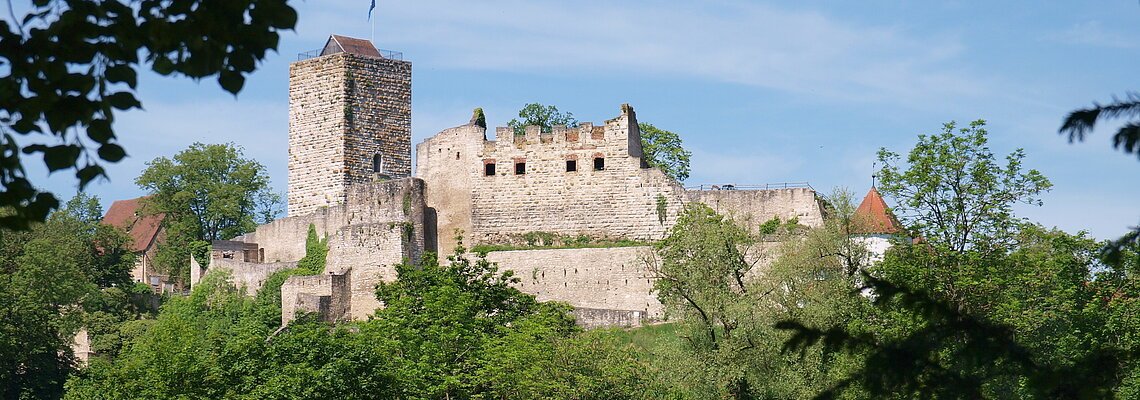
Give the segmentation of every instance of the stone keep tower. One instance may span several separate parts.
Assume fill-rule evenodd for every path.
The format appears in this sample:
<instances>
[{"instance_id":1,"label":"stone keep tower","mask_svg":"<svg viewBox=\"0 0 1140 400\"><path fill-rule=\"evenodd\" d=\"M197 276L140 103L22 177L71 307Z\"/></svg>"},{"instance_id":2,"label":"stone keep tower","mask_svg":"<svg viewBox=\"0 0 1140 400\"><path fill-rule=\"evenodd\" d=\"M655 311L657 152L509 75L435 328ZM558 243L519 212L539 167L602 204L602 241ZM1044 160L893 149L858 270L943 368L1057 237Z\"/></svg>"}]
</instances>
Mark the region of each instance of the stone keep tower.
<instances>
[{"instance_id":1,"label":"stone keep tower","mask_svg":"<svg viewBox=\"0 0 1140 400\"><path fill-rule=\"evenodd\" d=\"M310 214L320 208L344 203L348 186L384 179L396 179L411 176L411 66L399 53L389 52L382 53L366 40L332 35L323 49L299 57L313 56L290 64L289 106L288 216L300 216Z\"/></svg>"}]
</instances>

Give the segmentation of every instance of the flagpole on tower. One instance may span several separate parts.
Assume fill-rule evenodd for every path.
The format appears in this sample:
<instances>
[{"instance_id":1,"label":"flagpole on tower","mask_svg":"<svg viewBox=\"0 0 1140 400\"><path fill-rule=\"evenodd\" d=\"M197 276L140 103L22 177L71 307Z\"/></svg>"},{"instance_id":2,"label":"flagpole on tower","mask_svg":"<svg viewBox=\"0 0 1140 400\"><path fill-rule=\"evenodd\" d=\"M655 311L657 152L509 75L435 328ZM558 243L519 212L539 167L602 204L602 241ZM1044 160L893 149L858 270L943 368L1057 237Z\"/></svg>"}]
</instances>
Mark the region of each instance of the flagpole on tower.
<instances>
[{"instance_id":1,"label":"flagpole on tower","mask_svg":"<svg viewBox=\"0 0 1140 400\"><path fill-rule=\"evenodd\" d=\"M376 0L371 0L370 7L368 13L368 18L370 22L371 26L370 42L371 42L375 45L374 39L375 29L375 21L371 19L371 12L375 9L376 5Z\"/></svg>"}]
</instances>

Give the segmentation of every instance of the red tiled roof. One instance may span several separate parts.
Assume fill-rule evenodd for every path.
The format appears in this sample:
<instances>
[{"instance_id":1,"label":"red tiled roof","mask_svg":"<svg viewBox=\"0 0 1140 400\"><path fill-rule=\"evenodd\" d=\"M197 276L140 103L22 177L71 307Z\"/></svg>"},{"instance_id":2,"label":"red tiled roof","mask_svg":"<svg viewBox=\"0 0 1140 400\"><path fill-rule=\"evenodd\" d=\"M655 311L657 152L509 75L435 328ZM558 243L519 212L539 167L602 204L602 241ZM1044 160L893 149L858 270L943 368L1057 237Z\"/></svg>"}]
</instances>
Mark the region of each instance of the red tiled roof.
<instances>
[{"instance_id":1,"label":"red tiled roof","mask_svg":"<svg viewBox=\"0 0 1140 400\"><path fill-rule=\"evenodd\" d=\"M369 40L353 38L339 35L332 35L329 40L337 43L344 52L359 55L373 57L381 57L381 55L374 45Z\"/></svg>"},{"instance_id":2,"label":"red tiled roof","mask_svg":"<svg viewBox=\"0 0 1140 400\"><path fill-rule=\"evenodd\" d=\"M161 225L165 215L161 214L151 215L142 215L141 211L142 205L140 201L146 197L134 198L136 199L119 200L112 203L102 220L103 223L123 229L132 238L131 250L137 252L145 251L155 242L160 231Z\"/></svg>"},{"instance_id":3,"label":"red tiled roof","mask_svg":"<svg viewBox=\"0 0 1140 400\"><path fill-rule=\"evenodd\" d=\"M856 210L854 216L854 221L853 233L866 234L897 234L903 231L901 225L889 210L885 202L875 187L872 187Z\"/></svg>"}]
</instances>

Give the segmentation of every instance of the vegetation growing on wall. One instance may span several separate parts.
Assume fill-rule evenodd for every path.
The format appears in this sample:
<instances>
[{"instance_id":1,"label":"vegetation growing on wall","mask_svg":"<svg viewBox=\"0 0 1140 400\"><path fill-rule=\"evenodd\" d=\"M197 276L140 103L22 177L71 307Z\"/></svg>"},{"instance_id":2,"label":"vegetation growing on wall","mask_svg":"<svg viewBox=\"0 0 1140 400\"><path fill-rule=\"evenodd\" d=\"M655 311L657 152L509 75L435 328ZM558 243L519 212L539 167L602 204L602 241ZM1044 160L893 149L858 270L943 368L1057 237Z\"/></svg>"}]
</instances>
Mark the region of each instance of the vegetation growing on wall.
<instances>
[{"instance_id":1,"label":"vegetation growing on wall","mask_svg":"<svg viewBox=\"0 0 1140 400\"><path fill-rule=\"evenodd\" d=\"M306 251L304 256L297 264L298 273L306 275L317 275L323 273L326 266L326 259L328 251L328 237L321 238L318 234L314 225L309 224L305 247Z\"/></svg>"},{"instance_id":2,"label":"vegetation growing on wall","mask_svg":"<svg viewBox=\"0 0 1140 400\"><path fill-rule=\"evenodd\" d=\"M556 106L536 103L527 103L518 113L518 119L512 119L508 122L508 126L513 129L515 136L521 136L525 135L525 127L529 125L539 126L542 133L548 133L552 132L552 127L556 125L562 125L570 127L578 127L578 122L570 112L560 112Z\"/></svg>"},{"instance_id":3,"label":"vegetation growing on wall","mask_svg":"<svg viewBox=\"0 0 1140 400\"><path fill-rule=\"evenodd\" d=\"M496 251L551 249L595 248L616 247L649 246L650 242L618 238L596 237L583 234L575 235L567 235L550 232L535 231L521 234L508 235L507 243L491 244L481 244L473 246L472 251L476 253L484 253Z\"/></svg>"},{"instance_id":4,"label":"vegetation growing on wall","mask_svg":"<svg viewBox=\"0 0 1140 400\"><path fill-rule=\"evenodd\" d=\"M664 225L666 221L667 217L667 205L668 205L666 197L662 194L659 193L656 197L656 211L658 219L660 224Z\"/></svg>"},{"instance_id":5,"label":"vegetation growing on wall","mask_svg":"<svg viewBox=\"0 0 1140 400\"><path fill-rule=\"evenodd\" d=\"M641 136L643 155L646 162L650 165L660 169L664 173L681 183L688 178L690 173L690 160L692 153L684 148L680 136L676 133L658 128L648 123L639 123L638 125Z\"/></svg>"}]
</instances>

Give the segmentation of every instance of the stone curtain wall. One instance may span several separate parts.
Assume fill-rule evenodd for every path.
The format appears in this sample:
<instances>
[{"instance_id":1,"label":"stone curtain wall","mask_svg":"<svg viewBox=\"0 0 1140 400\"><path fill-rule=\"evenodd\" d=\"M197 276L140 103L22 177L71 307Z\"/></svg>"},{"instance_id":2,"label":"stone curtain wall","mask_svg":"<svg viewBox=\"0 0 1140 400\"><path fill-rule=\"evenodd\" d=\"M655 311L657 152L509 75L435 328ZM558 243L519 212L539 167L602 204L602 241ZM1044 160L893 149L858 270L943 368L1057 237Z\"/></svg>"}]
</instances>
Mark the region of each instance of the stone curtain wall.
<instances>
[{"instance_id":1,"label":"stone curtain wall","mask_svg":"<svg viewBox=\"0 0 1140 400\"><path fill-rule=\"evenodd\" d=\"M237 288L245 290L248 295L255 295L261 288L267 278L275 272L296 267L297 261L286 262L266 263L245 262L231 259L212 258L208 267L208 271L223 270L229 270L231 273L231 281Z\"/></svg>"},{"instance_id":2,"label":"stone curtain wall","mask_svg":"<svg viewBox=\"0 0 1140 400\"><path fill-rule=\"evenodd\" d=\"M461 230L466 236L472 233L472 183L482 172L483 165L479 153L483 150L485 129L474 125L464 125L445 130L418 144L416 149L417 177L423 179L426 185L425 194L427 205L436 212L436 230L438 234L436 251L441 254L451 254L456 244L454 238L456 230Z\"/></svg>"},{"instance_id":3,"label":"stone curtain wall","mask_svg":"<svg viewBox=\"0 0 1140 400\"><path fill-rule=\"evenodd\" d=\"M404 61L367 57L343 52L295 62L290 67L290 103L288 216L310 215L321 207L344 203L348 185L374 181L373 157L378 154L383 157L384 171L391 177L400 178L410 176L411 64Z\"/></svg>"},{"instance_id":4,"label":"stone curtain wall","mask_svg":"<svg viewBox=\"0 0 1140 400\"><path fill-rule=\"evenodd\" d=\"M568 303L573 307L600 310L619 310L640 312L639 318L663 319L663 307L652 290L653 280L643 259L653 248L639 247L498 251L488 253L488 260L498 263L499 270L512 270L521 281L515 285L519 290L534 295L541 301L560 301Z\"/></svg>"},{"instance_id":5,"label":"stone curtain wall","mask_svg":"<svg viewBox=\"0 0 1140 400\"><path fill-rule=\"evenodd\" d=\"M257 243L264 252L264 262L299 261L304 256L308 227L312 223L319 235L330 237L330 248L334 246L338 231L354 224L411 224L414 232L424 233L424 181L412 177L378 183L355 185L348 190L348 202L341 205L321 208L312 214L282 218L258 227L255 231L231 240L249 243ZM409 254L413 260L418 258L424 246L423 234L415 234L408 248L416 250Z\"/></svg>"},{"instance_id":6,"label":"stone curtain wall","mask_svg":"<svg viewBox=\"0 0 1140 400\"><path fill-rule=\"evenodd\" d=\"M266 261L287 261L293 264L304 256L308 224L313 224L320 235L329 236L329 251L327 255L326 274L344 275L348 277L344 284L344 307L346 315L355 319L364 319L381 305L375 298L375 285L381 281L395 279L394 265L405 261L418 262L424 250L426 229L425 214L424 181L412 177L384 182L353 185L348 190L346 204L321 209L317 212L304 216L283 218L258 227L256 231L232 240L258 244L264 252ZM315 303L298 300L310 298L304 296L332 296L331 311L335 313L340 304L334 288L326 286L337 282L308 277L291 278L283 288L282 308L295 308L299 303L308 307ZM292 318L293 310L283 313Z\"/></svg>"},{"instance_id":7,"label":"stone curtain wall","mask_svg":"<svg viewBox=\"0 0 1140 400\"><path fill-rule=\"evenodd\" d=\"M747 226L754 233L758 231L759 225L777 216L784 222L797 216L799 224L811 227L818 227L823 225L823 210L815 191L809 188L790 188L788 189L751 190L709 190L701 191L693 190L685 192L690 201L704 203L720 214L733 218L737 223Z\"/></svg>"},{"instance_id":8,"label":"stone curtain wall","mask_svg":"<svg viewBox=\"0 0 1140 400\"><path fill-rule=\"evenodd\" d=\"M495 141L484 141L481 129L468 126L448 129L417 146L419 176L429 181L429 206L437 209L441 236L450 236L453 228L465 228L469 243L501 243L518 234L541 231L572 235L650 240L660 239L674 222L685 198L683 187L655 168L643 168L640 157L630 156L630 142L635 144L634 152L640 153L640 139L633 110L624 105L622 114L599 127L586 123L577 128L555 127L553 134L541 134L537 127L528 127L526 136L516 138L510 128L497 128ZM660 221L657 209L658 194L666 199L665 222ZM484 176L485 165L494 163L495 176ZM604 170L594 170L594 158L604 159ZM576 162L577 171L566 171L568 159ZM516 163L525 163L525 173L516 175ZM450 251L440 237L440 250ZM470 220L468 224L466 204L470 204ZM434 179L445 179L437 184Z\"/></svg>"},{"instance_id":9,"label":"stone curtain wall","mask_svg":"<svg viewBox=\"0 0 1140 400\"><path fill-rule=\"evenodd\" d=\"M321 313L321 319L330 322L342 321L350 318L351 290L351 278L349 274L325 274L313 276L293 276L288 278L281 288L282 302L282 326L286 325L295 318L297 312Z\"/></svg>"}]
</instances>

